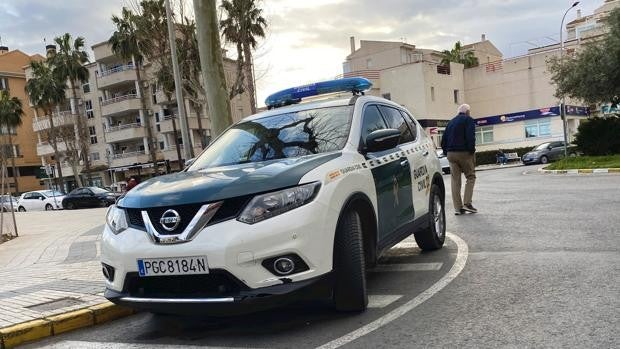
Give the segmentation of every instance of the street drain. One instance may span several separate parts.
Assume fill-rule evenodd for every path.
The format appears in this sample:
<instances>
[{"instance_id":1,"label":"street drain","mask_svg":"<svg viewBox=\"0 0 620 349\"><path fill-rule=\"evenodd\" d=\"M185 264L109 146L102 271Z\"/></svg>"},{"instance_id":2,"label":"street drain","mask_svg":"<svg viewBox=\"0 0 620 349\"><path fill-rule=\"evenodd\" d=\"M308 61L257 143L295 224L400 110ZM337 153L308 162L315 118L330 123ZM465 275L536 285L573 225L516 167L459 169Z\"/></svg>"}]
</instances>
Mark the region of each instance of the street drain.
<instances>
[{"instance_id":1,"label":"street drain","mask_svg":"<svg viewBox=\"0 0 620 349\"><path fill-rule=\"evenodd\" d=\"M29 309L40 312L51 311L67 307L83 304L84 302L78 299L72 298L67 297L49 302L39 304L31 306L25 307Z\"/></svg>"}]
</instances>

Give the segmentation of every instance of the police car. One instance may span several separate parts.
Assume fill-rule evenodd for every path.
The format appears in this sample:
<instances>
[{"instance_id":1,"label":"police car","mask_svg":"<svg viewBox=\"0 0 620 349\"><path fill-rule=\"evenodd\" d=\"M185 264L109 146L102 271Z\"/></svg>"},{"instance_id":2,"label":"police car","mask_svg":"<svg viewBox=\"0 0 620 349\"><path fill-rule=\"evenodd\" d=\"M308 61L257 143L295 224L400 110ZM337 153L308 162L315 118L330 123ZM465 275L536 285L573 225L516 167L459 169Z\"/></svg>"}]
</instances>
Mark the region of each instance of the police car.
<instances>
[{"instance_id":1,"label":"police car","mask_svg":"<svg viewBox=\"0 0 620 349\"><path fill-rule=\"evenodd\" d=\"M405 108L388 100L362 94L372 85L365 78L349 78L318 83L281 91L266 99L269 110L245 118L220 135L185 171L144 181L117 201L108 211L102 241L102 264L107 286L105 296L115 303L158 313L194 313L227 315L251 312L303 299L326 299L341 311L362 311L367 307L366 272L385 251L413 233L421 250L437 250L444 244L446 226L444 205L445 191L438 159L431 140ZM299 103L302 98L341 91L353 92L349 96Z\"/></svg>"}]
</instances>

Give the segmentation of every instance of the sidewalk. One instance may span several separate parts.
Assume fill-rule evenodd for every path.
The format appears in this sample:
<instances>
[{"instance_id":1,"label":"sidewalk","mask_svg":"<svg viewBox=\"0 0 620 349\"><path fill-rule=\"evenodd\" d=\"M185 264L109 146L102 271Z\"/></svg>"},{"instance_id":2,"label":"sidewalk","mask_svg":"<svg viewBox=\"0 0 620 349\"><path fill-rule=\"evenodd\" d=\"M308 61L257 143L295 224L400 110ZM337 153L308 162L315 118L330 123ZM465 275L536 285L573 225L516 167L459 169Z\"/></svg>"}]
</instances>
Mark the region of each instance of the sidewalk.
<instances>
[{"instance_id":1,"label":"sidewalk","mask_svg":"<svg viewBox=\"0 0 620 349\"><path fill-rule=\"evenodd\" d=\"M16 213L19 237L0 245L0 332L4 328L20 323L43 318L106 302L102 295L104 284L98 259L100 252L99 241L104 221L105 209L91 209L87 210Z\"/></svg>"},{"instance_id":2,"label":"sidewalk","mask_svg":"<svg viewBox=\"0 0 620 349\"><path fill-rule=\"evenodd\" d=\"M525 165L519 161L520 162L514 162L503 165L494 164L482 165L476 166L475 170L477 171L481 171L499 169L504 168L521 167Z\"/></svg>"}]
</instances>

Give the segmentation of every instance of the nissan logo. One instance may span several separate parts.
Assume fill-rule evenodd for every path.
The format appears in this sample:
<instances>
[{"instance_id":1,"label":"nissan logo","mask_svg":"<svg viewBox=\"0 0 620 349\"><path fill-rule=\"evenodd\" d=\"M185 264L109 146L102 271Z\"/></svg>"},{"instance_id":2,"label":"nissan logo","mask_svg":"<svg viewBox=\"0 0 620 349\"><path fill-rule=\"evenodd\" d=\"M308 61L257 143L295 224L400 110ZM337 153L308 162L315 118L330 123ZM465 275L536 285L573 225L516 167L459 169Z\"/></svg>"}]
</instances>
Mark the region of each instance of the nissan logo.
<instances>
[{"instance_id":1,"label":"nissan logo","mask_svg":"<svg viewBox=\"0 0 620 349\"><path fill-rule=\"evenodd\" d=\"M174 210L170 209L163 213L159 221L159 222L163 229L167 231L174 231L179 225L181 221L181 218L178 212Z\"/></svg>"}]
</instances>

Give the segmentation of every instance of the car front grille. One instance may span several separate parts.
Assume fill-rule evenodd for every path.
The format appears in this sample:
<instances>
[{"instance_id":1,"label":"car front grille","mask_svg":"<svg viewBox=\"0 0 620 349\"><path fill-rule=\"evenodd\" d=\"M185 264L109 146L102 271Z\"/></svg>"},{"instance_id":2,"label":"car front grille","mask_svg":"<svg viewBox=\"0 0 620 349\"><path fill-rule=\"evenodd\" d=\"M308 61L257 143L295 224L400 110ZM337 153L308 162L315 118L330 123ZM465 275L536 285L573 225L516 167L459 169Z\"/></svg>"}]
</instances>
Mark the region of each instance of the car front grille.
<instances>
[{"instance_id":1,"label":"car front grille","mask_svg":"<svg viewBox=\"0 0 620 349\"><path fill-rule=\"evenodd\" d=\"M141 211L146 210L153 225L159 234L166 235L174 235L182 233L189 223L194 217L203 204L192 204L188 205L183 205L140 209L132 208L126 208L130 226L137 229L145 230L145 224L142 218ZM250 195L226 199L207 225L208 226L232 219L236 218L247 203L253 196ZM171 208L178 212L181 217L181 222L177 228L173 231L167 231L160 226L159 221L164 212Z\"/></svg>"},{"instance_id":2,"label":"car front grille","mask_svg":"<svg viewBox=\"0 0 620 349\"><path fill-rule=\"evenodd\" d=\"M125 280L124 292L134 297L171 298L182 298L203 297L207 298L228 297L237 295L242 291L249 290L249 288L225 270L211 269L208 274L196 275L164 276L141 277L136 273L127 273Z\"/></svg>"}]
</instances>

